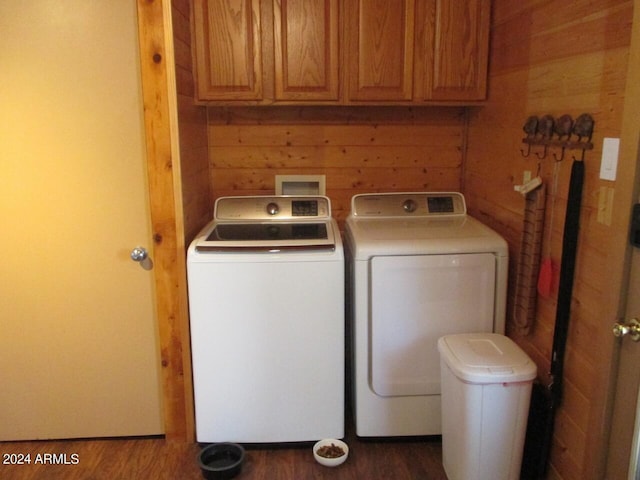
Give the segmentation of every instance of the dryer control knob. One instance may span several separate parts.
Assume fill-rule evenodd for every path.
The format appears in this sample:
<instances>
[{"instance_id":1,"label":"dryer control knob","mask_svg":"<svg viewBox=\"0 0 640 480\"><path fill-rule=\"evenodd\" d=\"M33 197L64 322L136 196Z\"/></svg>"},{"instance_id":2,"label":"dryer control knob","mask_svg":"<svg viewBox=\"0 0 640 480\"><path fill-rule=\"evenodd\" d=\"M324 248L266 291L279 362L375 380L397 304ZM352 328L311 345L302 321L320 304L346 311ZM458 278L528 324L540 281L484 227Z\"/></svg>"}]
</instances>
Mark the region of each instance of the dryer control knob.
<instances>
[{"instance_id":1,"label":"dryer control knob","mask_svg":"<svg viewBox=\"0 0 640 480\"><path fill-rule=\"evenodd\" d=\"M407 199L403 204L403 208L405 212L410 213L414 212L417 208L417 206L416 202L412 199Z\"/></svg>"},{"instance_id":2,"label":"dryer control knob","mask_svg":"<svg viewBox=\"0 0 640 480\"><path fill-rule=\"evenodd\" d=\"M279 211L279 207L277 203L271 202L266 206L266 210L269 215L276 215Z\"/></svg>"}]
</instances>

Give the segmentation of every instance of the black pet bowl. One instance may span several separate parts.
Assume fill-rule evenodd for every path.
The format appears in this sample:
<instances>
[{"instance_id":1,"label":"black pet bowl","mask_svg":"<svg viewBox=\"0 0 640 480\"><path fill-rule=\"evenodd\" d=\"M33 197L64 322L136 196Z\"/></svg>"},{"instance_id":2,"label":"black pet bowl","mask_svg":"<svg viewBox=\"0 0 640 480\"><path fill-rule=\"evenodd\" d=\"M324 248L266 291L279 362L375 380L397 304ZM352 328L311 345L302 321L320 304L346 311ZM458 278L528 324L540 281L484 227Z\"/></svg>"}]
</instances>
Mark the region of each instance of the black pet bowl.
<instances>
[{"instance_id":1,"label":"black pet bowl","mask_svg":"<svg viewBox=\"0 0 640 480\"><path fill-rule=\"evenodd\" d=\"M240 445L233 443L217 443L206 446L199 454L198 461L204 478L208 480L225 479L231 479L238 475L241 471L245 455L244 448Z\"/></svg>"}]
</instances>

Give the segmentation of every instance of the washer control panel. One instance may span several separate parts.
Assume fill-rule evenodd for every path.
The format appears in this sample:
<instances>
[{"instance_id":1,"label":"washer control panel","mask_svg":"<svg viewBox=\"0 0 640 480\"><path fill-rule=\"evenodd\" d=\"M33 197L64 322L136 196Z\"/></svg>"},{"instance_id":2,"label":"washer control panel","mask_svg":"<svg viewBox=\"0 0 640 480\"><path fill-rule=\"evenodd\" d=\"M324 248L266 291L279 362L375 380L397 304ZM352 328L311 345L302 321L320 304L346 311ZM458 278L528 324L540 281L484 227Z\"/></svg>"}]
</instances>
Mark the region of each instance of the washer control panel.
<instances>
[{"instance_id":1,"label":"washer control panel","mask_svg":"<svg viewBox=\"0 0 640 480\"><path fill-rule=\"evenodd\" d=\"M466 207L464 196L457 192L411 192L409 193L382 193L357 195L352 198L351 215L358 217L411 217L466 215Z\"/></svg>"},{"instance_id":2,"label":"washer control panel","mask_svg":"<svg viewBox=\"0 0 640 480\"><path fill-rule=\"evenodd\" d=\"M217 220L269 221L278 220L327 220L331 218L331 208L329 199L324 196L248 196L244 197L221 197L216 202L214 216Z\"/></svg>"}]
</instances>

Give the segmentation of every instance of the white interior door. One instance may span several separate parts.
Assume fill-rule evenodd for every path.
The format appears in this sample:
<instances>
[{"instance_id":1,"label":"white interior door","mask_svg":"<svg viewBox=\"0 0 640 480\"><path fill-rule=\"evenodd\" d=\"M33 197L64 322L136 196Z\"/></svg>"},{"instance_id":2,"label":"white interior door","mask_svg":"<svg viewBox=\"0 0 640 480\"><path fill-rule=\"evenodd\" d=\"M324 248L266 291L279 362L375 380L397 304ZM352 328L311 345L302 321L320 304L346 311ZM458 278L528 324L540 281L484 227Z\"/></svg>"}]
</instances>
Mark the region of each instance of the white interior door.
<instances>
[{"instance_id":1,"label":"white interior door","mask_svg":"<svg viewBox=\"0 0 640 480\"><path fill-rule=\"evenodd\" d=\"M150 231L144 160L144 135L135 2L128 0L91 1L81 0L22 0L0 2L0 213L2 219L0 285L0 440L142 435L163 433L157 343L154 317L152 273L130 259L130 251L137 245L150 247Z\"/></svg>"},{"instance_id":2,"label":"white interior door","mask_svg":"<svg viewBox=\"0 0 640 480\"><path fill-rule=\"evenodd\" d=\"M627 318L634 318L640 322L640 249L635 249L632 256L632 264L629 284L628 297ZM635 425L629 464L629 479L640 479L640 389L636 388ZM640 344L633 345L630 341L627 347L628 351L624 352L626 362L631 362L635 367L635 371L640 363ZM636 377L633 386L638 387L640 380ZM631 406L627 412L633 412L633 406ZM630 399L634 399L633 394Z\"/></svg>"},{"instance_id":3,"label":"white interior door","mask_svg":"<svg viewBox=\"0 0 640 480\"><path fill-rule=\"evenodd\" d=\"M615 398L607 465L607 478L617 478L640 479L639 467L640 461L640 368L640 342L635 342L630 338L623 338L620 345L618 374L615 387ZM620 323L627 323L634 318L640 321L640 249L635 248L631 257L631 269L628 282L626 316ZM632 337L629 333L626 337Z\"/></svg>"}]
</instances>

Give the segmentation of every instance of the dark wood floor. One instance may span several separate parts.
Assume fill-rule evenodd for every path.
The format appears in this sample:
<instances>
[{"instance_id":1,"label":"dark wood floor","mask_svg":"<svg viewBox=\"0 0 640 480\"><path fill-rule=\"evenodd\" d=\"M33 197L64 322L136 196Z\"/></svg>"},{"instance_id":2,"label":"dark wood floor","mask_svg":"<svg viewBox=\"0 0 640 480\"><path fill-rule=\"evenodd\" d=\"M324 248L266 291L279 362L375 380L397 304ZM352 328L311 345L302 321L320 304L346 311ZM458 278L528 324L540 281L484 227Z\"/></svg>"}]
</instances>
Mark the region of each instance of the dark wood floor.
<instances>
[{"instance_id":1,"label":"dark wood floor","mask_svg":"<svg viewBox=\"0 0 640 480\"><path fill-rule=\"evenodd\" d=\"M168 442L161 438L81 440L0 443L1 464L0 469L0 479L86 480L111 479L133 480L140 479L196 479L203 478L196 462L200 447L196 444L181 444ZM404 441L360 441L349 431L345 439L350 448L350 456L343 465L333 468L323 467L315 462L310 446L294 448L249 448L242 473L237 478L241 480L299 480L314 479L351 480L400 479L445 480L446 476L441 463L441 444L439 438ZM21 455L30 454L30 464L16 465L6 464L20 459ZM67 464L51 465L52 461L61 463L66 460ZM44 454L54 454L54 458Z\"/></svg>"}]
</instances>

